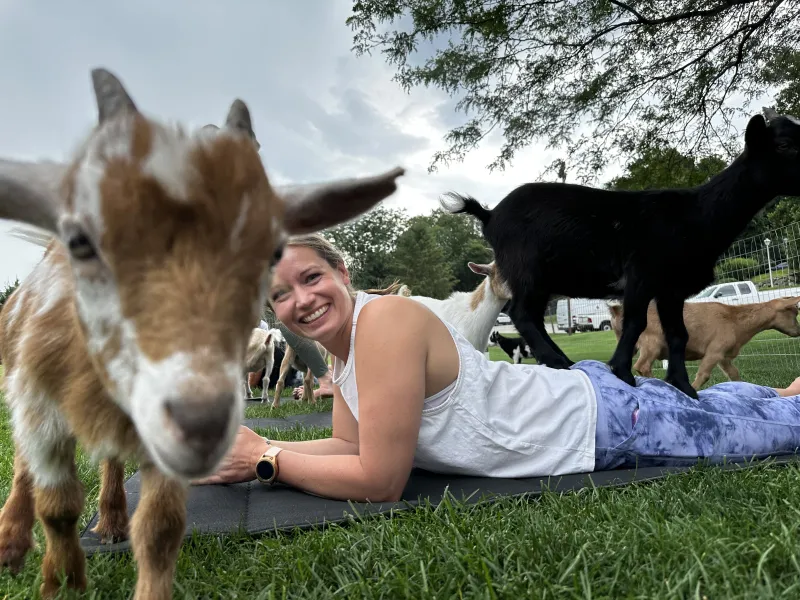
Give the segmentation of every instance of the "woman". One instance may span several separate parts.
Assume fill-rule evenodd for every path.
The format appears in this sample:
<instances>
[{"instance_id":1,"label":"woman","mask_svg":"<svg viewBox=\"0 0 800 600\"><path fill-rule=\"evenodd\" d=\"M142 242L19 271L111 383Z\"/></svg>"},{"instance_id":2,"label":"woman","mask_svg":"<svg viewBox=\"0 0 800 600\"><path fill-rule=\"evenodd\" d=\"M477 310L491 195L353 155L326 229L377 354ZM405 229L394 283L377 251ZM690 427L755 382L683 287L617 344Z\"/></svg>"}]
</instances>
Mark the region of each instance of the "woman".
<instances>
[{"instance_id":1,"label":"woman","mask_svg":"<svg viewBox=\"0 0 800 600\"><path fill-rule=\"evenodd\" d=\"M275 480L310 493L342 500L396 501L400 498L413 466L445 473L501 477L527 477L611 469L631 465L694 464L700 456L715 462L792 452L800 445L800 379L788 389L774 389L741 382L722 383L701 392L697 402L661 380L640 378L635 388L622 383L603 362L583 361L566 370L491 361L424 306L408 298L354 293L342 256L320 235L291 238L275 270L269 300L278 319L297 335L318 341L334 355L332 438L298 442L269 441L243 426L233 447L215 474L199 483L230 483L256 479L256 465L268 463Z\"/></svg>"}]
</instances>

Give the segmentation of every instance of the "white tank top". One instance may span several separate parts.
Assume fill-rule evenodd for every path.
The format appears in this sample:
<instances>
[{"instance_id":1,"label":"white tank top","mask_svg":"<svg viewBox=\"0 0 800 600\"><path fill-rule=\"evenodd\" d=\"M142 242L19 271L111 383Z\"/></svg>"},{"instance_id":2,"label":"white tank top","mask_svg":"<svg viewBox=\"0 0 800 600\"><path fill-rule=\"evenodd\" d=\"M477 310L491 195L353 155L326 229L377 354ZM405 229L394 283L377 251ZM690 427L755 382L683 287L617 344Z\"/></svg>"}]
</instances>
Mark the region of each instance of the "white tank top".
<instances>
[{"instance_id":1,"label":"white tank top","mask_svg":"<svg viewBox=\"0 0 800 600\"><path fill-rule=\"evenodd\" d=\"M589 377L580 370L558 370L539 365L514 364L503 361L490 361L448 323L443 321L456 344L460 363L458 377L450 386L425 400L414 461L415 467L441 473L508 478L531 477L593 471L595 462L596 398ZM354 342L359 313L365 304L383 297L360 292L356 295L348 358L345 363L334 356L333 382L340 387L343 397L356 420L359 414Z\"/></svg>"}]
</instances>

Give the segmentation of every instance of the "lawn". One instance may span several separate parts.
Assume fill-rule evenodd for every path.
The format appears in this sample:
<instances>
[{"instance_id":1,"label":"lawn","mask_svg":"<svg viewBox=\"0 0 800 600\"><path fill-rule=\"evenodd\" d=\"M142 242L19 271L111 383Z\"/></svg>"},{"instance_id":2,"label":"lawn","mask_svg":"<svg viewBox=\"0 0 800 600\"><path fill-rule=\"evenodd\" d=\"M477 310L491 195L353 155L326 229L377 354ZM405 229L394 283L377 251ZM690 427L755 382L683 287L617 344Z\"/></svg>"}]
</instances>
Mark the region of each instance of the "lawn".
<instances>
[{"instance_id":1,"label":"lawn","mask_svg":"<svg viewBox=\"0 0 800 600\"><path fill-rule=\"evenodd\" d=\"M800 338L790 338L776 331L766 331L757 335L744 347L734 363L739 369L743 380L778 387L785 387L800 375ZM611 357L616 345L616 339L613 331L578 333L569 336L565 334L556 334L551 336L570 358L575 361L587 359L606 361ZM705 387L728 380L726 375L717 366ZM498 347L489 347L490 359L511 361L510 357ZM653 366L653 375L663 379L665 372L661 367L661 361L656 361ZM691 379L696 373L699 361L687 361L687 369ZM535 364L535 359L523 359L525 363ZM507 337L518 337L518 334L503 334Z\"/></svg>"},{"instance_id":2,"label":"lawn","mask_svg":"<svg viewBox=\"0 0 800 600\"><path fill-rule=\"evenodd\" d=\"M505 500L490 506L463 506L450 502L401 514L391 519L378 517L317 531L268 535L253 539L236 535L221 539L204 536L187 541L181 550L175 586L175 598L561 598L791 598L800 596L800 510L793 504L800 488L800 469L793 466L723 473L710 467L657 482L618 489L591 489L567 495L546 494L538 500ZM136 571L129 556L97 555L88 560L90 586L85 598L130 598ZM572 358L607 359L613 350L613 334L599 333L554 336ZM25 569L16 579L0 574L0 598L38 598L40 549L30 555ZM0 412L0 496L6 498L12 474L12 452L7 410ZM95 508L99 482L97 470L79 454L79 469L88 493L81 527L89 520ZM795 377L791 372L775 368L769 371L755 358L750 372L763 372L768 383L782 386ZM280 435L293 439L330 435L330 429L298 430ZM278 414L312 410L296 403L285 403ZM248 417L267 416L269 408L248 408ZM493 359L503 359L502 351L490 348ZM318 405L319 410L330 410L330 401ZM37 524L37 541L43 541Z\"/></svg>"}]
</instances>

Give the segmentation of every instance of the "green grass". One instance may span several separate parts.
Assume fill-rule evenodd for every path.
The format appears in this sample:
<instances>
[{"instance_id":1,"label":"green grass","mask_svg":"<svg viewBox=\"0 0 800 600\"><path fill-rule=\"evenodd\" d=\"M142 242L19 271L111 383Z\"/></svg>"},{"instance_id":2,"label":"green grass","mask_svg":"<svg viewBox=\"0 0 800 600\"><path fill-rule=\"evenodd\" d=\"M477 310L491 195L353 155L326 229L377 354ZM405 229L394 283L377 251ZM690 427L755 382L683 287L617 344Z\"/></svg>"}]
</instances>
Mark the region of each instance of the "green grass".
<instances>
[{"instance_id":1,"label":"green grass","mask_svg":"<svg viewBox=\"0 0 800 600\"><path fill-rule=\"evenodd\" d=\"M705 468L649 484L638 484L619 489L589 489L566 495L548 493L536 500L505 499L492 505L467 506L451 501L386 518L375 517L317 531L273 534L252 538L238 534L222 538L201 535L183 543L175 584L175 598L515 598L795 598L800 596L800 511L795 500L800 488L800 467L790 466L727 472ZM89 598L130 598L135 580L135 566L130 556L97 555L89 559ZM608 359L614 347L612 332L553 336L573 359ZM0 575L0 598L38 598L41 548L32 552L20 576ZM0 496L5 499L11 482L13 458L7 409L0 410ZM95 510L99 481L96 468L79 452L79 473L87 488L87 505L80 526L86 524ZM776 368L768 372L756 357L751 366L740 367L765 374L758 382L784 386L795 374ZM299 429L259 432L286 439L306 439L330 435L330 429ZM276 414L331 409L330 399L315 408L287 401ZM247 417L268 416L268 407L247 408ZM496 348L489 349L493 359L504 360L506 356ZM37 523L37 541L44 542Z\"/></svg>"},{"instance_id":2,"label":"green grass","mask_svg":"<svg viewBox=\"0 0 800 600\"><path fill-rule=\"evenodd\" d=\"M800 354L800 338L790 338L776 331L766 331L756 335L751 342L744 347L734 363L739 369L743 380L778 387L785 387L800 375L800 369L796 365L800 364L797 358ZM616 346L616 339L613 331L569 334L557 334L550 336L572 360L594 360L607 361L611 356ZM491 359L511 362L510 357L497 346L491 346L489 350ZM716 366L710 380L704 387L728 380L727 376ZM666 372L661 367L661 361L656 361L653 366L653 375L662 379ZM699 361L687 361L687 368L691 379L695 375ZM523 359L524 363L536 364L535 359ZM518 334L503 334L507 337L519 337ZM777 352L786 356L773 356Z\"/></svg>"}]
</instances>

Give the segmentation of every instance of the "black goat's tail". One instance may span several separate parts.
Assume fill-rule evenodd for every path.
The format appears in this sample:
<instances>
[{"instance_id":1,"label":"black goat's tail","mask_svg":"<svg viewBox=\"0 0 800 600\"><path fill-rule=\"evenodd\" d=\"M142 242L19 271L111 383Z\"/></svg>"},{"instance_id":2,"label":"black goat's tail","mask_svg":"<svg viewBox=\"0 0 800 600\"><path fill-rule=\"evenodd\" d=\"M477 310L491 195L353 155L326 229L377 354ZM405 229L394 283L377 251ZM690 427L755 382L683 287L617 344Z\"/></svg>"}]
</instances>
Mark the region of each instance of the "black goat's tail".
<instances>
[{"instance_id":1,"label":"black goat's tail","mask_svg":"<svg viewBox=\"0 0 800 600\"><path fill-rule=\"evenodd\" d=\"M445 210L451 213L467 213L479 219L484 227L488 224L492 216L492 212L479 203L476 199L470 196L466 196L453 192L446 192L440 200L440 203Z\"/></svg>"}]
</instances>

